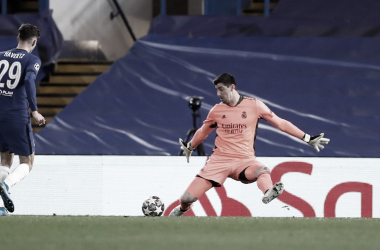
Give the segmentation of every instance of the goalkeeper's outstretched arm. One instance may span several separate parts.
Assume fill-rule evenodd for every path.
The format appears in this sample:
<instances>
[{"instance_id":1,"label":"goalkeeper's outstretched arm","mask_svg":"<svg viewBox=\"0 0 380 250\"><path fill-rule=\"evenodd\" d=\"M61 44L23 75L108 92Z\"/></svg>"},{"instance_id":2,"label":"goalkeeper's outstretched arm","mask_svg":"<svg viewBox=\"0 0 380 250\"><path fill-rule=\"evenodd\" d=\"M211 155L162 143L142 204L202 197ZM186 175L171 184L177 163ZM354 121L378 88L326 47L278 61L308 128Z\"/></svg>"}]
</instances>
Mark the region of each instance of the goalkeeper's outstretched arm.
<instances>
[{"instance_id":1,"label":"goalkeeper's outstretched arm","mask_svg":"<svg viewBox=\"0 0 380 250\"><path fill-rule=\"evenodd\" d=\"M318 152L325 147L321 144L328 144L330 140L330 139L326 138L322 138L324 137L324 133L322 133L318 135L311 136L301 130L290 122L277 116L277 115L272 112L271 113L271 114L264 115L263 118L280 130L284 132L297 138L301 139L307 143L311 146Z\"/></svg>"}]
</instances>

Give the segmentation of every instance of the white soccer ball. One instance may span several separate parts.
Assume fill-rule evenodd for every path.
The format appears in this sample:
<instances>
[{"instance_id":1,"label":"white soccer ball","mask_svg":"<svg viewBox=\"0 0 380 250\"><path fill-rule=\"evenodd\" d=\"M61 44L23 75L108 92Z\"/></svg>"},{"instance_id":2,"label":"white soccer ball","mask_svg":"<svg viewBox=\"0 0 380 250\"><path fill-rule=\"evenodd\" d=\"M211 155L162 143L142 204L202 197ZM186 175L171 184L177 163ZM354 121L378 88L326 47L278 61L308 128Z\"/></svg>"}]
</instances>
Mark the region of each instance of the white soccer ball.
<instances>
[{"instance_id":1,"label":"white soccer ball","mask_svg":"<svg viewBox=\"0 0 380 250\"><path fill-rule=\"evenodd\" d=\"M156 196L151 196L143 202L142 209L144 215L147 216L161 216L163 213L165 208L164 205L163 201L158 197Z\"/></svg>"}]
</instances>

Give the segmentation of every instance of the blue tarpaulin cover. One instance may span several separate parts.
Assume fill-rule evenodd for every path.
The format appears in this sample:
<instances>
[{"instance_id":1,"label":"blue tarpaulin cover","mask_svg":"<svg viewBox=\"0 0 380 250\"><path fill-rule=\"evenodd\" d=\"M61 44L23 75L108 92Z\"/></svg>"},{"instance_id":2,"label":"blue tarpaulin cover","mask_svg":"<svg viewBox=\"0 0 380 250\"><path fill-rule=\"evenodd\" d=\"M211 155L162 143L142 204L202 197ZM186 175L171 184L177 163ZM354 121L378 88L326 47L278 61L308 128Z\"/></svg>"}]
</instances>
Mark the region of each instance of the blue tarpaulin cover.
<instances>
[{"instance_id":1,"label":"blue tarpaulin cover","mask_svg":"<svg viewBox=\"0 0 380 250\"><path fill-rule=\"evenodd\" d=\"M270 18L218 16L159 16L153 20L148 35L137 41L128 54L118 60L36 135L36 154L162 155L177 155L179 151L178 138L185 138L187 132L193 125L188 100L189 96L202 96L201 118L197 121L198 128L214 104L219 102L212 80L221 73L228 72L235 76L240 94L261 99L279 116L290 121L307 133L314 135L324 132L331 141L324 150L317 154L312 147L277 130L265 121L260 121L256 142L256 155L264 156L380 157L380 63L379 36L380 18L377 12L380 6L380 1L312 0L282 0ZM211 154L215 135L214 131L204 142L206 154ZM367 6L366 12L360 5Z\"/></svg>"},{"instance_id":2,"label":"blue tarpaulin cover","mask_svg":"<svg viewBox=\"0 0 380 250\"><path fill-rule=\"evenodd\" d=\"M273 127L265 121L260 122L256 143L257 156L321 156L380 157L380 90L379 86L380 72L380 52L378 48L380 38L340 38L312 37L306 38L282 37L278 38L266 37L243 37L231 38L209 37L198 38L170 37L162 35L151 34L137 41L127 55L117 61L48 124L46 128L36 134L36 153L41 154L86 154L155 155L177 155L179 151L178 137L186 138L186 131L192 127L192 117L188 102L188 96L202 96L201 120L205 119L210 108L219 101L212 79L225 71L235 75L239 92L243 95L254 97L263 101L279 116L290 121L306 132L313 135L324 132L326 137L331 138L331 143L318 154L309 146L300 140L291 138ZM214 132L205 141L206 154L210 154L213 147Z\"/></svg>"}]
</instances>

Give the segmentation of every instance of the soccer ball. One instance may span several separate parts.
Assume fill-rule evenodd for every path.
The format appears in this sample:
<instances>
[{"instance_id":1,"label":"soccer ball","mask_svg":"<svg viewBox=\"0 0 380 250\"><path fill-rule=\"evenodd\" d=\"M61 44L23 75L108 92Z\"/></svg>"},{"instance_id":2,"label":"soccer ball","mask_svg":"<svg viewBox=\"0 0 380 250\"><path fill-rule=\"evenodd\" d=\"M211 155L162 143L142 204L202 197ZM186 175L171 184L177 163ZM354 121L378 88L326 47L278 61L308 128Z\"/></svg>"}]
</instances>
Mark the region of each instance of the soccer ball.
<instances>
[{"instance_id":1,"label":"soccer ball","mask_svg":"<svg viewBox=\"0 0 380 250\"><path fill-rule=\"evenodd\" d=\"M143 202L142 209L143 214L146 216L160 216L163 214L164 210L165 209L164 204L160 198L156 196L151 196Z\"/></svg>"}]
</instances>

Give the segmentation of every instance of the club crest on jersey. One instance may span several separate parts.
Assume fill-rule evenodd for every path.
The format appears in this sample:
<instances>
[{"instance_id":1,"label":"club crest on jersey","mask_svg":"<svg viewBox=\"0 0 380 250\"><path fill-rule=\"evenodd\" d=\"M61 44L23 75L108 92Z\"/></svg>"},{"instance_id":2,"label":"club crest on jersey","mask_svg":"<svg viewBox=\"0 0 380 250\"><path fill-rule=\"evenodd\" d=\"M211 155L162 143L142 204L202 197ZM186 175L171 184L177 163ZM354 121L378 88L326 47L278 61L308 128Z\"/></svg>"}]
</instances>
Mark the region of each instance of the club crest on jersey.
<instances>
[{"instance_id":1,"label":"club crest on jersey","mask_svg":"<svg viewBox=\"0 0 380 250\"><path fill-rule=\"evenodd\" d=\"M35 63L34 68L37 70L35 71L39 71L40 67L41 66L37 63Z\"/></svg>"},{"instance_id":2,"label":"club crest on jersey","mask_svg":"<svg viewBox=\"0 0 380 250\"><path fill-rule=\"evenodd\" d=\"M247 118L247 113L244 111L243 111L241 116L243 119Z\"/></svg>"}]
</instances>

